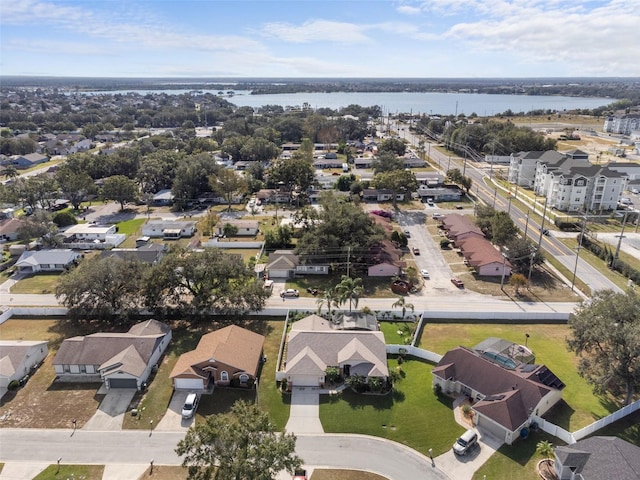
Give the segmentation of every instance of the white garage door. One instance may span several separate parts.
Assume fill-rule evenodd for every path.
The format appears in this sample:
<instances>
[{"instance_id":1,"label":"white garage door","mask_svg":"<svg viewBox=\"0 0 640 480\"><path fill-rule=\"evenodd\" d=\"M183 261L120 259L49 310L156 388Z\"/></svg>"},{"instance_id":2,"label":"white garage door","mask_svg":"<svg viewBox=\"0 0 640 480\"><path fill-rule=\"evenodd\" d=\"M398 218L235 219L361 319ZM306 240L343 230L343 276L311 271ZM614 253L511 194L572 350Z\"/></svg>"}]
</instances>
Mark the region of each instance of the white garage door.
<instances>
[{"instance_id":1,"label":"white garage door","mask_svg":"<svg viewBox=\"0 0 640 480\"><path fill-rule=\"evenodd\" d=\"M314 376L306 375L297 375L292 378L292 384L297 387L301 386L305 386L318 387L319 385L319 380L317 376L313 375Z\"/></svg>"},{"instance_id":2,"label":"white garage door","mask_svg":"<svg viewBox=\"0 0 640 480\"><path fill-rule=\"evenodd\" d=\"M174 385L175 389L180 390L203 390L203 383L201 379L178 378L174 378Z\"/></svg>"}]
</instances>

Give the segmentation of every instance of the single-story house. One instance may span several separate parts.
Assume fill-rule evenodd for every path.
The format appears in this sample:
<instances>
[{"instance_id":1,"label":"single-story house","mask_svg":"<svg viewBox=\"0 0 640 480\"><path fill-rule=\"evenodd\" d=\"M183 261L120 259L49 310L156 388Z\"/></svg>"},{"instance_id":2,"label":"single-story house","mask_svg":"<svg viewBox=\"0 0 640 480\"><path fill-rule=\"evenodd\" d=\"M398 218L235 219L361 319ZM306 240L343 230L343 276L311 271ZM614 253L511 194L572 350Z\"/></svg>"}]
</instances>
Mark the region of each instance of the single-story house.
<instances>
[{"instance_id":1,"label":"single-story house","mask_svg":"<svg viewBox=\"0 0 640 480\"><path fill-rule=\"evenodd\" d=\"M436 187L432 188L425 185L420 185L417 191L417 193L424 202L427 199L431 199L435 202L460 201L464 194L462 190L449 186Z\"/></svg>"},{"instance_id":2,"label":"single-story house","mask_svg":"<svg viewBox=\"0 0 640 480\"><path fill-rule=\"evenodd\" d=\"M49 157L45 155L38 153L29 153L31 154L19 155L14 155L10 157L8 161L5 162L5 165L12 165L19 169L25 169L30 168L36 165L49 161Z\"/></svg>"},{"instance_id":3,"label":"single-story house","mask_svg":"<svg viewBox=\"0 0 640 480\"><path fill-rule=\"evenodd\" d=\"M276 376L286 379L289 385L316 387L324 385L327 367L338 367L342 376L360 375L368 379L375 377L386 380L389 374L387 364L385 340L382 332L365 330L338 330L331 327L330 322L303 319L294 323L288 335L285 369Z\"/></svg>"},{"instance_id":4,"label":"single-story house","mask_svg":"<svg viewBox=\"0 0 640 480\"><path fill-rule=\"evenodd\" d=\"M174 201L174 196L171 189L163 189L154 194L152 200L153 205L158 206L169 206L173 205Z\"/></svg>"},{"instance_id":5,"label":"single-story house","mask_svg":"<svg viewBox=\"0 0 640 480\"><path fill-rule=\"evenodd\" d=\"M459 247L468 265L474 267L478 275L483 276L505 276L507 277L511 275L512 267L510 263L494 246L490 241L485 238L474 236L470 236L465 239L456 242L456 246Z\"/></svg>"},{"instance_id":6,"label":"single-story house","mask_svg":"<svg viewBox=\"0 0 640 480\"><path fill-rule=\"evenodd\" d=\"M344 161L336 159L330 159L325 156L314 160L313 165L314 169L321 169L342 168Z\"/></svg>"},{"instance_id":7,"label":"single-story house","mask_svg":"<svg viewBox=\"0 0 640 480\"><path fill-rule=\"evenodd\" d=\"M598 480L602 479L633 480L640 478L640 447L614 436L593 436L569 445L556 447L554 453L554 466L557 476L560 480Z\"/></svg>"},{"instance_id":8,"label":"single-story house","mask_svg":"<svg viewBox=\"0 0 640 480\"><path fill-rule=\"evenodd\" d=\"M81 253L68 249L54 249L50 250L24 251L14 266L22 273L53 272L61 272L78 261L82 257Z\"/></svg>"},{"instance_id":9,"label":"single-story house","mask_svg":"<svg viewBox=\"0 0 640 480\"><path fill-rule=\"evenodd\" d=\"M85 336L72 337L63 341L53 361L54 368L59 380L73 382L103 382L107 388L132 388L141 389L152 371L157 365L173 336L169 326L156 320L148 320L132 326L126 333L97 333Z\"/></svg>"},{"instance_id":10,"label":"single-story house","mask_svg":"<svg viewBox=\"0 0 640 480\"><path fill-rule=\"evenodd\" d=\"M87 241L98 240L103 241L110 235L117 233L117 225L105 225L89 223L79 224L69 226L63 233L66 238L72 238L79 241Z\"/></svg>"},{"instance_id":11,"label":"single-story house","mask_svg":"<svg viewBox=\"0 0 640 480\"><path fill-rule=\"evenodd\" d=\"M177 361L170 375L175 390L206 390L213 386L223 386L234 385L248 387L253 385L257 377L259 368L263 357L263 348L265 337L251 331L235 325L231 325L202 336L196 348L181 355Z\"/></svg>"},{"instance_id":12,"label":"single-story house","mask_svg":"<svg viewBox=\"0 0 640 480\"><path fill-rule=\"evenodd\" d=\"M142 226L142 235L154 238L162 238L167 240L176 239L193 236L196 230L196 222L192 221L155 220L151 220Z\"/></svg>"},{"instance_id":13,"label":"single-story house","mask_svg":"<svg viewBox=\"0 0 640 480\"><path fill-rule=\"evenodd\" d=\"M354 160L354 167L357 169L370 169L373 162L373 158L371 157L359 157L355 159Z\"/></svg>"},{"instance_id":14,"label":"single-story house","mask_svg":"<svg viewBox=\"0 0 640 480\"><path fill-rule=\"evenodd\" d=\"M219 235L223 235L225 226L229 224L237 228L237 236L254 236L258 234L259 230L259 222L256 220L230 220L219 222L216 228L216 233Z\"/></svg>"},{"instance_id":15,"label":"single-story house","mask_svg":"<svg viewBox=\"0 0 640 480\"><path fill-rule=\"evenodd\" d=\"M158 243L148 243L136 248L117 248L106 250L101 253L101 257L115 257L128 260L138 261L149 264L154 264L160 261L166 252L166 246Z\"/></svg>"},{"instance_id":16,"label":"single-story house","mask_svg":"<svg viewBox=\"0 0 640 480\"><path fill-rule=\"evenodd\" d=\"M364 189L362 193L362 199L365 201L372 201L376 202L389 201L393 200L393 191L386 189L374 189L370 188L368 189ZM395 196L397 201L403 201L405 197L405 193L399 192Z\"/></svg>"},{"instance_id":17,"label":"single-story house","mask_svg":"<svg viewBox=\"0 0 640 480\"><path fill-rule=\"evenodd\" d=\"M473 350L461 346L448 351L441 359L432 371L434 386L439 386L443 392L466 395L473 403L474 421L477 426L485 429L498 438L510 445L519 437L522 429L529 426L533 416L541 416L562 399L562 391L566 385L545 366L523 363L501 352Z\"/></svg>"},{"instance_id":18,"label":"single-story house","mask_svg":"<svg viewBox=\"0 0 640 480\"><path fill-rule=\"evenodd\" d=\"M300 258L291 250L277 250L269 254L266 269L267 274L269 278L292 278L296 275L302 275L306 274L315 275L315 274L324 275L329 273L330 267L328 264L302 264Z\"/></svg>"},{"instance_id":19,"label":"single-story house","mask_svg":"<svg viewBox=\"0 0 640 480\"><path fill-rule=\"evenodd\" d=\"M33 368L41 363L46 357L48 353L48 346L46 341L12 340L0 340L0 399L5 392L9 383L15 380L18 381L27 375L31 373Z\"/></svg>"},{"instance_id":20,"label":"single-story house","mask_svg":"<svg viewBox=\"0 0 640 480\"><path fill-rule=\"evenodd\" d=\"M442 218L441 219L441 223L445 231L448 238L456 243L461 242L470 237L485 238L484 234L480 228L469 218L459 214L449 214Z\"/></svg>"},{"instance_id":21,"label":"single-story house","mask_svg":"<svg viewBox=\"0 0 640 480\"><path fill-rule=\"evenodd\" d=\"M371 247L369 254L369 262L373 264L368 267L367 272L368 276L391 277L399 275L404 267L406 267L406 262L401 260L402 254L401 250L399 249L388 240L384 240Z\"/></svg>"},{"instance_id":22,"label":"single-story house","mask_svg":"<svg viewBox=\"0 0 640 480\"><path fill-rule=\"evenodd\" d=\"M290 192L286 190L270 189L262 189L257 192L255 196L259 200L263 203L275 203L284 204L289 203L291 197Z\"/></svg>"},{"instance_id":23,"label":"single-story house","mask_svg":"<svg viewBox=\"0 0 640 480\"><path fill-rule=\"evenodd\" d=\"M19 229L23 223L19 219L15 218L8 218L0 221L0 242L6 242L17 241L19 234Z\"/></svg>"},{"instance_id":24,"label":"single-story house","mask_svg":"<svg viewBox=\"0 0 640 480\"><path fill-rule=\"evenodd\" d=\"M443 185L445 177L442 174L430 172L414 172L418 185L423 187L423 189L437 187Z\"/></svg>"}]
</instances>

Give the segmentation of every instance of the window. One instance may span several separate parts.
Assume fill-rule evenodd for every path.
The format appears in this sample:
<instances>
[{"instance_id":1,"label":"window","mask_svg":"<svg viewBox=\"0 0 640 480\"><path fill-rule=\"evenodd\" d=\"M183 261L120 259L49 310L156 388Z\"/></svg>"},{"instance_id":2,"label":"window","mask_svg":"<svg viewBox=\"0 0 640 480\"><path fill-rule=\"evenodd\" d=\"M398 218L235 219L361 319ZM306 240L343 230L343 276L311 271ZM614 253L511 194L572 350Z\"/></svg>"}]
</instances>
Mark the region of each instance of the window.
<instances>
[{"instance_id":1,"label":"window","mask_svg":"<svg viewBox=\"0 0 640 480\"><path fill-rule=\"evenodd\" d=\"M70 366L68 365L64 365L63 368L65 373L70 373Z\"/></svg>"},{"instance_id":2,"label":"window","mask_svg":"<svg viewBox=\"0 0 640 480\"><path fill-rule=\"evenodd\" d=\"M228 372L226 371L222 371L220 374L220 380L225 382L229 380Z\"/></svg>"},{"instance_id":3,"label":"window","mask_svg":"<svg viewBox=\"0 0 640 480\"><path fill-rule=\"evenodd\" d=\"M242 385L246 385L249 379L249 376L246 374L241 374L239 377L240 382Z\"/></svg>"}]
</instances>

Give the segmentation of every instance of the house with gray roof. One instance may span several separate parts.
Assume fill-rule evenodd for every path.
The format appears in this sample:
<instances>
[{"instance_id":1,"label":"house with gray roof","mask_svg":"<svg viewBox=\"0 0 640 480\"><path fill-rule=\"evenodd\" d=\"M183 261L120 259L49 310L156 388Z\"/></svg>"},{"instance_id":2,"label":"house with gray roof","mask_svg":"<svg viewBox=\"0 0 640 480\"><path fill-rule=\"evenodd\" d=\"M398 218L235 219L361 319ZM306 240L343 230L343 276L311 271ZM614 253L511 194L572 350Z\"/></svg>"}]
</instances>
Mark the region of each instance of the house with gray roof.
<instances>
[{"instance_id":1,"label":"house with gray roof","mask_svg":"<svg viewBox=\"0 0 640 480\"><path fill-rule=\"evenodd\" d=\"M61 272L78 262L82 255L81 253L70 249L52 249L50 250L42 250L26 251L20 256L15 265L19 272L24 273L55 272Z\"/></svg>"},{"instance_id":2,"label":"house with gray roof","mask_svg":"<svg viewBox=\"0 0 640 480\"><path fill-rule=\"evenodd\" d=\"M554 453L555 458L554 466L557 476L560 480L598 480L605 479L628 480L637 480L640 476L640 448L620 438L611 436L593 436L569 445L556 447Z\"/></svg>"},{"instance_id":3,"label":"house with gray roof","mask_svg":"<svg viewBox=\"0 0 640 480\"><path fill-rule=\"evenodd\" d=\"M45 155L38 153L29 153L31 154L19 155L14 155L9 157L2 165L12 165L19 169L25 169L30 168L39 164L49 161L49 157Z\"/></svg>"},{"instance_id":4,"label":"house with gray roof","mask_svg":"<svg viewBox=\"0 0 640 480\"><path fill-rule=\"evenodd\" d=\"M103 382L107 388L132 388L141 389L167 347L172 337L170 326L156 320L147 320L131 327L128 332L120 333L107 332L69 338L64 340L53 360L53 364L58 380L70 382Z\"/></svg>"},{"instance_id":5,"label":"house with gray roof","mask_svg":"<svg viewBox=\"0 0 640 480\"><path fill-rule=\"evenodd\" d=\"M17 381L32 373L33 369L45 359L48 353L48 346L46 341L12 340L0 340L0 399L7 391L9 383L15 380Z\"/></svg>"},{"instance_id":6,"label":"house with gray roof","mask_svg":"<svg viewBox=\"0 0 640 480\"><path fill-rule=\"evenodd\" d=\"M520 435L522 430L531 424L533 416L541 416L562 399L563 382L545 366L525 363L504 353L490 350L470 349L459 346L447 352L432 371L434 386L438 386L445 393L455 395L465 395L470 399L474 413L473 419L476 426L481 427L508 444L512 444Z\"/></svg>"},{"instance_id":7,"label":"house with gray roof","mask_svg":"<svg viewBox=\"0 0 640 480\"><path fill-rule=\"evenodd\" d=\"M324 385L327 367L337 367L344 377L359 375L368 379L375 377L386 380L389 374L387 363L384 335L380 331L335 329L330 322L318 320L322 317L311 316L294 323L287 337L287 351L284 371L277 374L280 379L286 379L290 386L305 386L316 387Z\"/></svg>"},{"instance_id":8,"label":"house with gray roof","mask_svg":"<svg viewBox=\"0 0 640 480\"><path fill-rule=\"evenodd\" d=\"M196 221L160 220L151 220L142 226L142 235L152 238L162 238L166 240L173 240L186 237L192 237L196 230Z\"/></svg>"}]
</instances>

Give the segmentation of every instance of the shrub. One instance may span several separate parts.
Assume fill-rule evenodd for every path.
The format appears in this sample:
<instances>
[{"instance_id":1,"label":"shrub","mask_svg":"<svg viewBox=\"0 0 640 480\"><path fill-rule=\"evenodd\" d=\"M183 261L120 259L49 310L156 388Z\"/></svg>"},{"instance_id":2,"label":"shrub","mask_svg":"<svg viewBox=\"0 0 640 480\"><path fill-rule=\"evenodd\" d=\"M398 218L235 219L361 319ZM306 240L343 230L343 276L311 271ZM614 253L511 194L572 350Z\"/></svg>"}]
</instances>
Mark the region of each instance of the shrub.
<instances>
[{"instance_id":1,"label":"shrub","mask_svg":"<svg viewBox=\"0 0 640 480\"><path fill-rule=\"evenodd\" d=\"M443 239L440 241L440 245L441 249L447 249L450 247L451 241L447 239Z\"/></svg>"},{"instance_id":2,"label":"shrub","mask_svg":"<svg viewBox=\"0 0 640 480\"><path fill-rule=\"evenodd\" d=\"M441 396L442 392L442 387L440 384L436 383L435 385L434 383L433 389L434 393L438 396Z\"/></svg>"},{"instance_id":3,"label":"shrub","mask_svg":"<svg viewBox=\"0 0 640 480\"><path fill-rule=\"evenodd\" d=\"M59 228L67 226L74 225L78 223L76 217L69 212L59 212L54 216L52 220Z\"/></svg>"},{"instance_id":4,"label":"shrub","mask_svg":"<svg viewBox=\"0 0 640 480\"><path fill-rule=\"evenodd\" d=\"M8 387L7 387L9 391L14 391L18 389L20 385L18 380L12 380L8 385Z\"/></svg>"}]
</instances>

